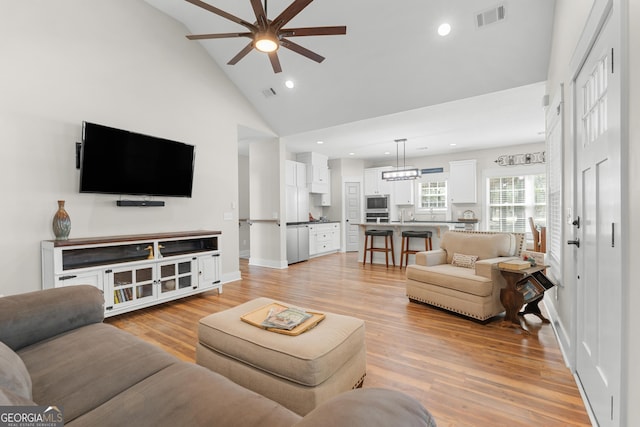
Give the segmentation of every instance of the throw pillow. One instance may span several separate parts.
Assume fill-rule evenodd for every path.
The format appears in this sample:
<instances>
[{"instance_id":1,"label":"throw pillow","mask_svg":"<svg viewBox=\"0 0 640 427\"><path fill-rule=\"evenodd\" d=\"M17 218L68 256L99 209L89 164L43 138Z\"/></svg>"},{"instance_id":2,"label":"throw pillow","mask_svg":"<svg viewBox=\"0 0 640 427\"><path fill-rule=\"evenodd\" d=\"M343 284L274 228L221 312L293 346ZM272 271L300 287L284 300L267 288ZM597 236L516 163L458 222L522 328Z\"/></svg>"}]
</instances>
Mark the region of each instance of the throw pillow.
<instances>
[{"instance_id":1,"label":"throw pillow","mask_svg":"<svg viewBox=\"0 0 640 427\"><path fill-rule=\"evenodd\" d=\"M32 399L32 381L25 365L21 358L10 348L0 341L0 386L9 390L18 395L30 400Z\"/></svg>"},{"instance_id":2,"label":"throw pillow","mask_svg":"<svg viewBox=\"0 0 640 427\"><path fill-rule=\"evenodd\" d=\"M475 268L475 264L479 256L471 255L467 255L458 253L454 253L452 260L452 264L459 267L470 268Z\"/></svg>"}]
</instances>

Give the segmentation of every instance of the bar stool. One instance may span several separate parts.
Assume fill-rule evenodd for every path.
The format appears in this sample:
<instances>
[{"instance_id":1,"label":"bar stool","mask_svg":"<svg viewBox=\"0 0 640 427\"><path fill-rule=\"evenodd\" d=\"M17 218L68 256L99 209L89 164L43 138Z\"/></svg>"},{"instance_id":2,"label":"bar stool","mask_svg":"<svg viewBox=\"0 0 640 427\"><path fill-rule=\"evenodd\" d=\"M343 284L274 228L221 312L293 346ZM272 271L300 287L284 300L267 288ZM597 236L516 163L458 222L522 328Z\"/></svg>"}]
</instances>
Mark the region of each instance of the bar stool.
<instances>
[{"instance_id":1,"label":"bar stool","mask_svg":"<svg viewBox=\"0 0 640 427\"><path fill-rule=\"evenodd\" d=\"M404 259L405 268L408 264L408 258L410 254L415 254L421 251L413 250L409 250L410 244L410 238L425 238L425 251L432 250L432 231L411 231L407 230L402 232L401 253L400 264L400 268L402 268Z\"/></svg>"},{"instance_id":2,"label":"bar stool","mask_svg":"<svg viewBox=\"0 0 640 427\"><path fill-rule=\"evenodd\" d=\"M385 252L386 266L388 269L388 261L389 253L391 253L393 265L395 268L395 255L393 243L393 230L365 230L365 237L364 252L363 267L366 263L367 253L370 253L370 263L373 264L373 252ZM374 237L378 236L385 238L385 247L374 247ZM369 246L368 247L369 237L371 237Z\"/></svg>"}]
</instances>

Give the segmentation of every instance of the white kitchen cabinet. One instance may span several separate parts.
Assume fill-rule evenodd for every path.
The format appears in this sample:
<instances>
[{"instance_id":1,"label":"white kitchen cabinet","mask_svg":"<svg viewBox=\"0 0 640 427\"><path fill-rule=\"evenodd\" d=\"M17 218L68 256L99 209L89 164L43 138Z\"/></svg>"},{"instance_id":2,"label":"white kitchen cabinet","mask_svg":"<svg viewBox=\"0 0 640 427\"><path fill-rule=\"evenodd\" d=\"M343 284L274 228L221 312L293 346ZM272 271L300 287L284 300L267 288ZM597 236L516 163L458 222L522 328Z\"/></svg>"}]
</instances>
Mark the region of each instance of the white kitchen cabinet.
<instances>
[{"instance_id":1,"label":"white kitchen cabinet","mask_svg":"<svg viewBox=\"0 0 640 427\"><path fill-rule=\"evenodd\" d=\"M306 164L299 162L288 160L285 162L286 174L286 185L290 186L301 187L299 188L307 187L307 172Z\"/></svg>"},{"instance_id":2,"label":"white kitchen cabinet","mask_svg":"<svg viewBox=\"0 0 640 427\"><path fill-rule=\"evenodd\" d=\"M337 252L340 248L340 223L317 223L309 225L309 256L317 256Z\"/></svg>"},{"instance_id":3,"label":"white kitchen cabinet","mask_svg":"<svg viewBox=\"0 0 640 427\"><path fill-rule=\"evenodd\" d=\"M297 161L306 164L306 185L311 193L325 194L329 192L329 179L328 156L317 153L310 152L306 153L299 153L296 157Z\"/></svg>"},{"instance_id":4,"label":"white kitchen cabinet","mask_svg":"<svg viewBox=\"0 0 640 427\"><path fill-rule=\"evenodd\" d=\"M450 162L448 188L451 203L477 203L477 176L476 167L477 161L473 158L472 160L454 161Z\"/></svg>"},{"instance_id":5,"label":"white kitchen cabinet","mask_svg":"<svg viewBox=\"0 0 640 427\"><path fill-rule=\"evenodd\" d=\"M393 195L392 199L394 205L414 205L414 196L415 180L403 180L399 181L393 181Z\"/></svg>"},{"instance_id":6,"label":"white kitchen cabinet","mask_svg":"<svg viewBox=\"0 0 640 427\"><path fill-rule=\"evenodd\" d=\"M285 199L286 207L286 221L287 223L308 221L309 217L309 193L305 186L303 188L292 186L287 186L286 189Z\"/></svg>"},{"instance_id":7,"label":"white kitchen cabinet","mask_svg":"<svg viewBox=\"0 0 640 427\"><path fill-rule=\"evenodd\" d=\"M105 316L115 315L216 288L222 293L220 277L220 253L218 249L218 231L183 232L74 239L63 241L50 240L41 242L43 287L47 288L86 284L95 286L103 291L105 302Z\"/></svg>"},{"instance_id":8,"label":"white kitchen cabinet","mask_svg":"<svg viewBox=\"0 0 640 427\"><path fill-rule=\"evenodd\" d=\"M320 206L324 207L327 206L331 206L331 176L329 172L327 182L328 190L326 193L318 194L313 194L313 197L315 206Z\"/></svg>"},{"instance_id":9,"label":"white kitchen cabinet","mask_svg":"<svg viewBox=\"0 0 640 427\"><path fill-rule=\"evenodd\" d=\"M392 167L379 167L377 168L369 168L364 170L364 195L382 195L391 194L393 189L390 181L382 180L382 172L385 171L392 170Z\"/></svg>"},{"instance_id":10,"label":"white kitchen cabinet","mask_svg":"<svg viewBox=\"0 0 640 427\"><path fill-rule=\"evenodd\" d=\"M328 167L328 156L319 153L313 152L306 152L304 153L298 153L296 156L296 160L305 164L310 165L322 167Z\"/></svg>"},{"instance_id":11,"label":"white kitchen cabinet","mask_svg":"<svg viewBox=\"0 0 640 427\"><path fill-rule=\"evenodd\" d=\"M287 160L285 163L286 171L286 179L285 202L286 208L285 217L287 223L307 221L309 217L309 193L306 181L306 173L307 167L304 163Z\"/></svg>"},{"instance_id":12,"label":"white kitchen cabinet","mask_svg":"<svg viewBox=\"0 0 640 427\"><path fill-rule=\"evenodd\" d=\"M329 170L327 167L311 165L307 165L307 181L306 183L308 188L311 193L316 193L325 194L329 192Z\"/></svg>"}]
</instances>

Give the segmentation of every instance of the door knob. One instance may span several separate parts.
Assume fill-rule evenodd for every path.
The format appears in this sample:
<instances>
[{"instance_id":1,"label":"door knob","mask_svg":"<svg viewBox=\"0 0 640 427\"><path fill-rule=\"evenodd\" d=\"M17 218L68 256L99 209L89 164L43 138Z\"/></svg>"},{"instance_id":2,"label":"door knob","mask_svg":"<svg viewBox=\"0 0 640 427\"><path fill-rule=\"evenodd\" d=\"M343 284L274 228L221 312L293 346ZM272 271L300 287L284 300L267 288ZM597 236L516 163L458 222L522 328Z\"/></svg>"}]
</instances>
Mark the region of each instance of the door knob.
<instances>
[{"instance_id":1,"label":"door knob","mask_svg":"<svg viewBox=\"0 0 640 427\"><path fill-rule=\"evenodd\" d=\"M568 239L567 244L572 245L576 245L579 249L580 245L580 241L579 238L574 240L569 240Z\"/></svg>"}]
</instances>

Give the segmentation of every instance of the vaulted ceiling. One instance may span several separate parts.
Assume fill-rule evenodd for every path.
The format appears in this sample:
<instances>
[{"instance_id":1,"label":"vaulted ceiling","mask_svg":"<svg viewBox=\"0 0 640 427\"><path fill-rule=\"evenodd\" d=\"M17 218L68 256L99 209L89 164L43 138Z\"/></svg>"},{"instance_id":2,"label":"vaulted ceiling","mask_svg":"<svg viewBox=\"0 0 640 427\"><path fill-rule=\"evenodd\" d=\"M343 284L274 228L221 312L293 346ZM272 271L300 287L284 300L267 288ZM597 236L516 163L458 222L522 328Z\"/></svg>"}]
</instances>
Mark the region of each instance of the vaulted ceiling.
<instances>
[{"instance_id":1,"label":"vaulted ceiling","mask_svg":"<svg viewBox=\"0 0 640 427\"><path fill-rule=\"evenodd\" d=\"M347 35L296 37L295 42L325 57L321 64L281 47L278 52L283 72L275 74L266 54L253 50L235 65L226 65L250 40L246 38L198 40L216 62L293 152L316 151L332 157L381 158L389 151L396 152L394 139L406 138L406 157L544 141L544 117L542 105L553 27L554 0L408 0L398 1L366 0L317 0L312 2L289 23L288 27L347 26ZM186 25L185 34L218 33L246 31L244 27L183 0L144 0ZM210 4L247 21L254 22L255 16L249 0L205 0ZM273 19L294 0L267 0L267 16ZM436 30L443 21L451 25L451 34L441 37ZM504 19L488 23L498 5L504 8ZM478 27L477 15L485 13L485 25ZM284 85L288 79L296 86L290 90Z\"/></svg>"}]
</instances>

